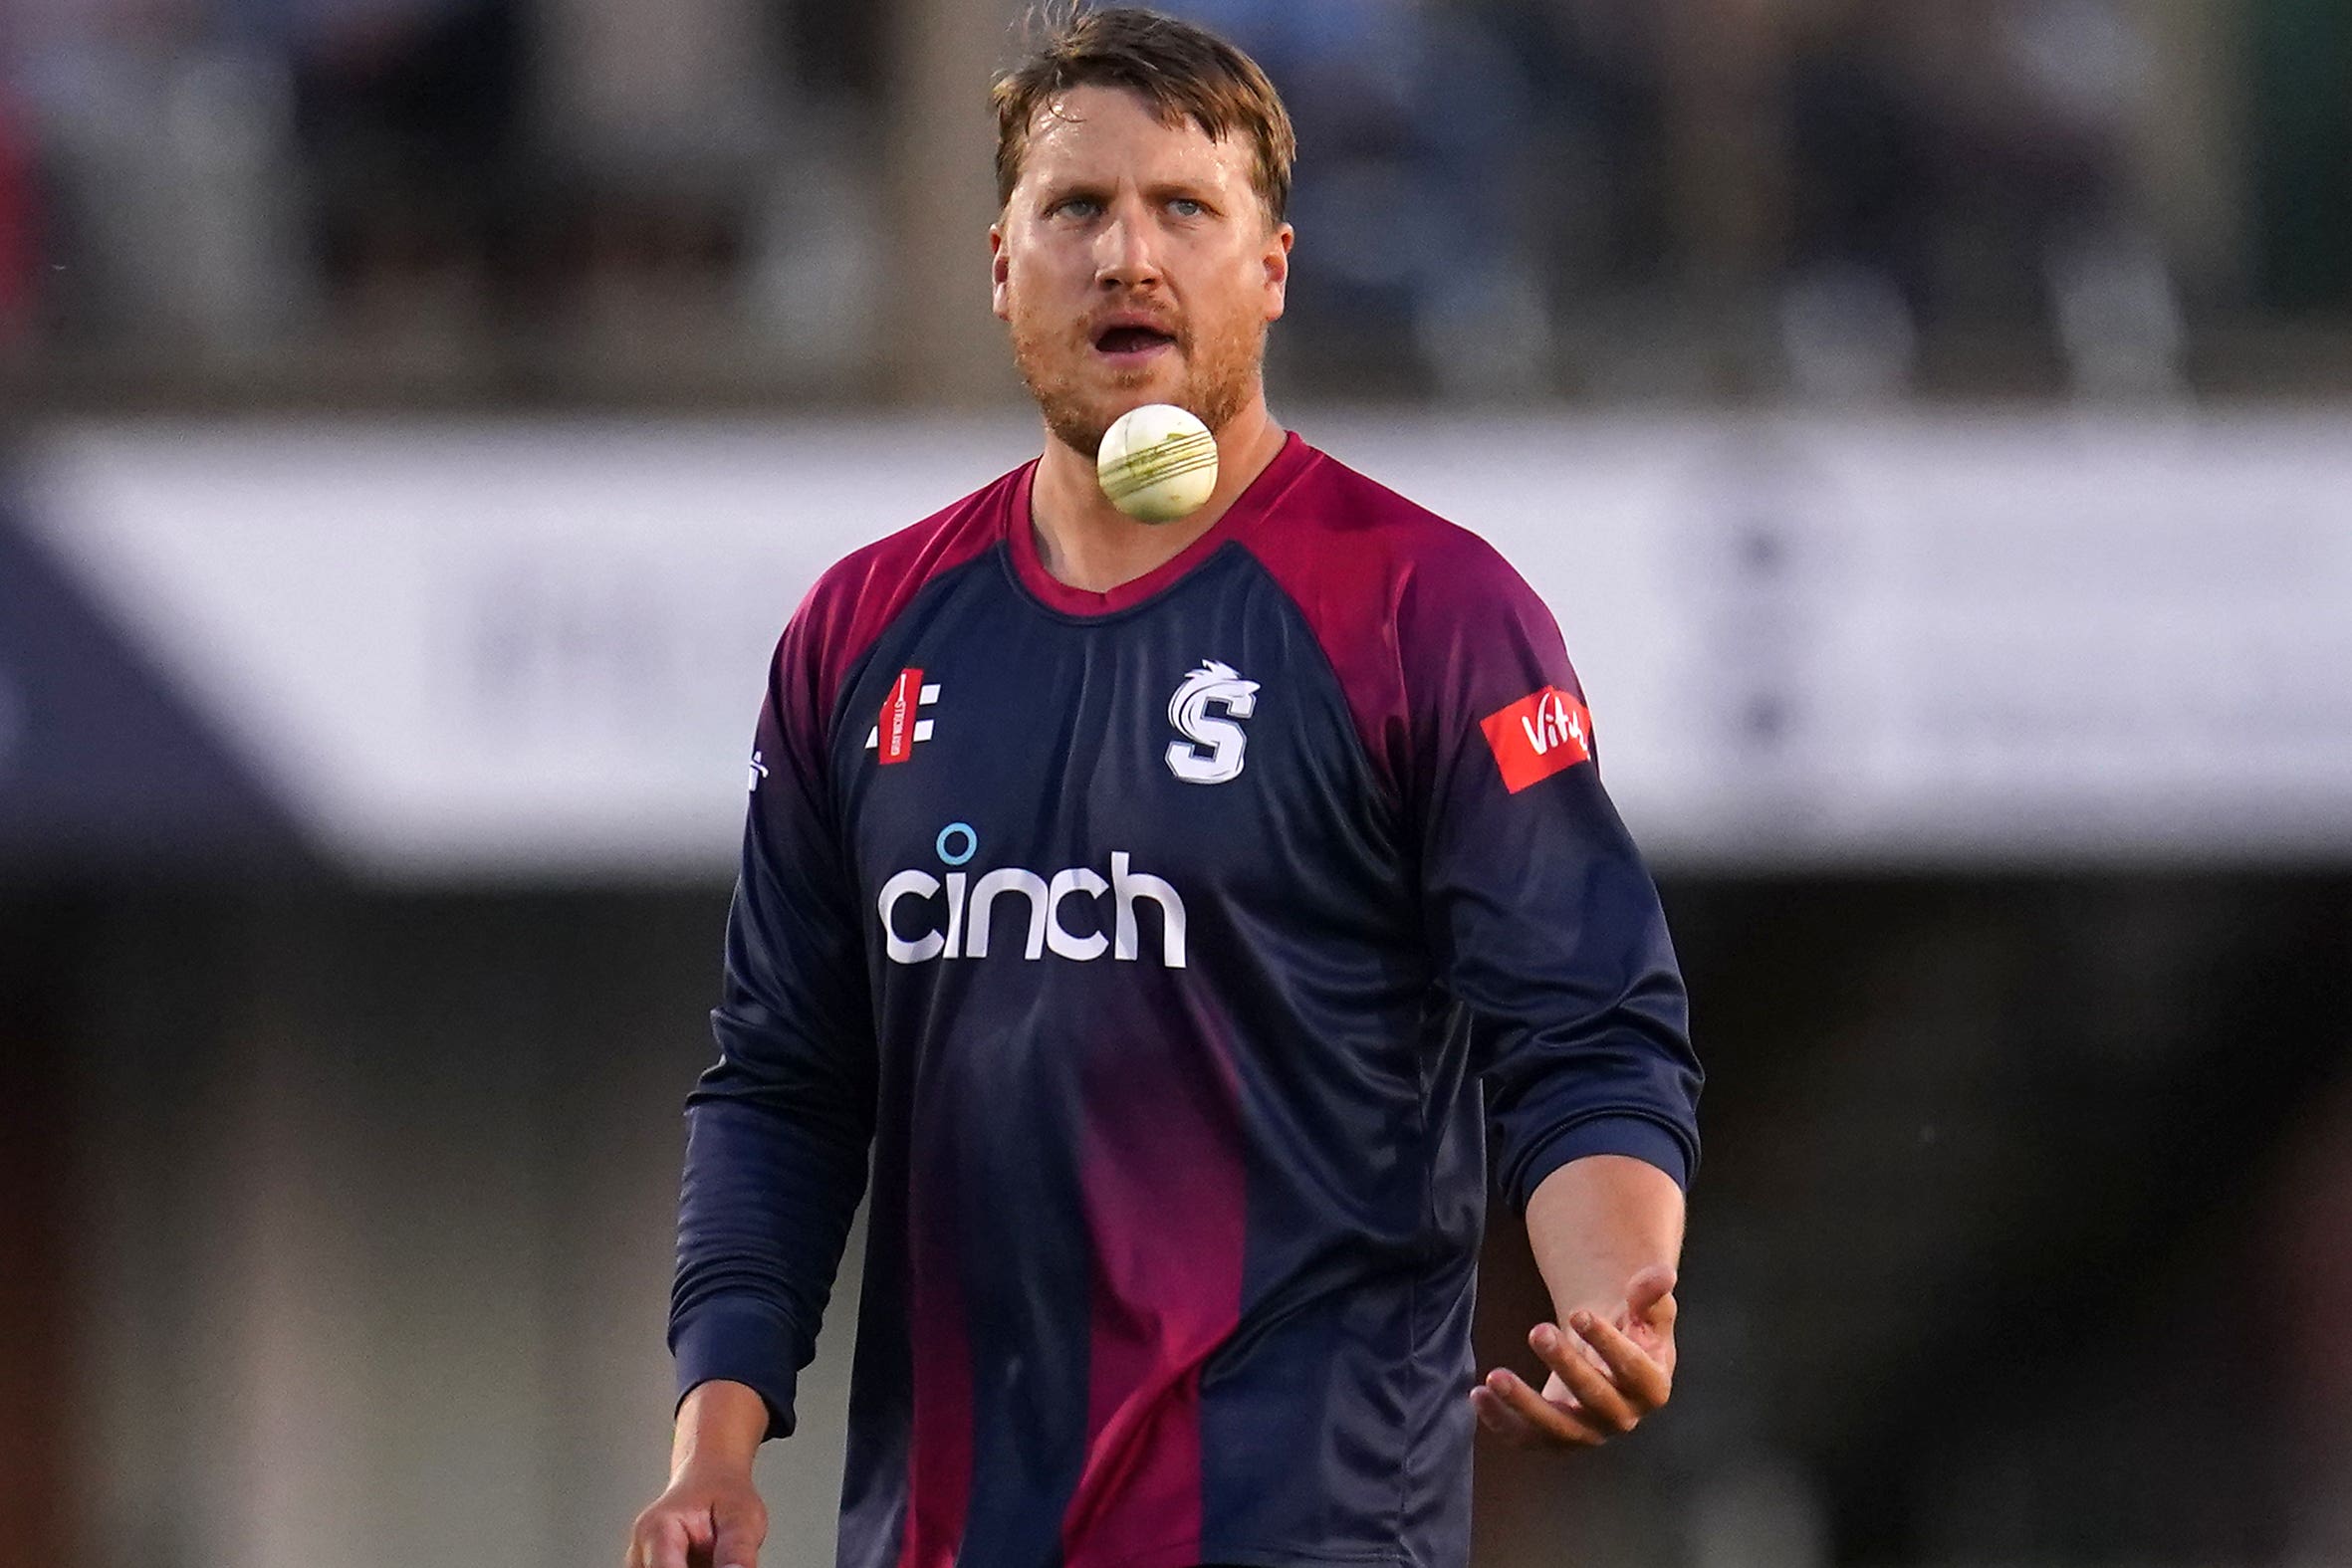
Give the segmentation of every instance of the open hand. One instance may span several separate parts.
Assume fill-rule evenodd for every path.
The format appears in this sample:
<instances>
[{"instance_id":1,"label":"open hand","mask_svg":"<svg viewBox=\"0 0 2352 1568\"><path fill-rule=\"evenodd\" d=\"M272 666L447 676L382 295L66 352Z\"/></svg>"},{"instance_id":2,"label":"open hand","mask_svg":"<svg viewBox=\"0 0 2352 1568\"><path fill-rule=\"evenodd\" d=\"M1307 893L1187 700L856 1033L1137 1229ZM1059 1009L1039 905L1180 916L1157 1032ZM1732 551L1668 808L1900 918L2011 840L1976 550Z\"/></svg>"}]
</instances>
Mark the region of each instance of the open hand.
<instances>
[{"instance_id":1,"label":"open hand","mask_svg":"<svg viewBox=\"0 0 2352 1568\"><path fill-rule=\"evenodd\" d=\"M1495 1369L1470 1395L1481 1424L1518 1446L1532 1448L1591 1448L1630 1431L1670 1399L1675 1362L1675 1273L1662 1265L1643 1268L1628 1283L1623 1304L1609 1317L1581 1308L1568 1313L1567 1332L1552 1323L1539 1324L1529 1334L1529 1345L1551 1373L1541 1394L1510 1369Z\"/></svg>"}]
</instances>

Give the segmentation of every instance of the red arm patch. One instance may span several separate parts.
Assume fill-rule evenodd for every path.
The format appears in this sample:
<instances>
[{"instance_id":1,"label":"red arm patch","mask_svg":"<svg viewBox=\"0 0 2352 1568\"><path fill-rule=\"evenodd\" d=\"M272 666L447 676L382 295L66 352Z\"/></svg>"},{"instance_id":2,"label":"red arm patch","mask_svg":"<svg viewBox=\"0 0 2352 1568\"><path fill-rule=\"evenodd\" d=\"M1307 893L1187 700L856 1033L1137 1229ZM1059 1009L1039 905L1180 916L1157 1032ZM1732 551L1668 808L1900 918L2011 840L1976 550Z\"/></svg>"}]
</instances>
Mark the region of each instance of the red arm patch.
<instances>
[{"instance_id":1,"label":"red arm patch","mask_svg":"<svg viewBox=\"0 0 2352 1568\"><path fill-rule=\"evenodd\" d=\"M1481 728L1497 760L1508 790L1514 794L1546 778L1592 759L1591 718L1587 707L1572 694L1547 686L1481 720Z\"/></svg>"}]
</instances>

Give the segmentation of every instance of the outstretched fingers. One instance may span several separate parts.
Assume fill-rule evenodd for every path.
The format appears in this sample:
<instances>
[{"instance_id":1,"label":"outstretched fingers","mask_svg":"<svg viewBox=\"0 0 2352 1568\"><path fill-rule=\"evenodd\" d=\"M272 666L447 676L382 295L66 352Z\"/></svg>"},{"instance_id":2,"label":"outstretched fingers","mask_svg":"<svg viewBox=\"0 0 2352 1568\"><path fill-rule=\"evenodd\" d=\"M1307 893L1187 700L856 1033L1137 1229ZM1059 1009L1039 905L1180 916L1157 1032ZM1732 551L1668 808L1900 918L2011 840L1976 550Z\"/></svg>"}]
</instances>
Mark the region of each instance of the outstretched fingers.
<instances>
[{"instance_id":1,"label":"outstretched fingers","mask_svg":"<svg viewBox=\"0 0 2352 1568\"><path fill-rule=\"evenodd\" d=\"M1530 1346L1593 1425L1612 1436L1631 1432L1646 1410L1613 1381L1610 1371L1585 1353L1581 1346L1549 1323L1538 1325L1529 1336Z\"/></svg>"},{"instance_id":2,"label":"outstretched fingers","mask_svg":"<svg viewBox=\"0 0 2352 1568\"><path fill-rule=\"evenodd\" d=\"M1513 1372L1498 1368L1471 1394L1473 1407L1482 1423L1500 1436L1523 1447L1594 1447L1611 1435L1578 1410L1540 1394Z\"/></svg>"},{"instance_id":3,"label":"outstretched fingers","mask_svg":"<svg viewBox=\"0 0 2352 1568\"><path fill-rule=\"evenodd\" d=\"M1571 1325L1583 1342L1597 1354L1606 1368L1612 1386L1632 1408L1637 1419L1665 1405L1671 1394L1671 1373L1658 1360L1610 1322L1586 1311L1571 1314ZM1571 1358L1588 1366L1592 1364L1572 1347L1566 1347Z\"/></svg>"}]
</instances>

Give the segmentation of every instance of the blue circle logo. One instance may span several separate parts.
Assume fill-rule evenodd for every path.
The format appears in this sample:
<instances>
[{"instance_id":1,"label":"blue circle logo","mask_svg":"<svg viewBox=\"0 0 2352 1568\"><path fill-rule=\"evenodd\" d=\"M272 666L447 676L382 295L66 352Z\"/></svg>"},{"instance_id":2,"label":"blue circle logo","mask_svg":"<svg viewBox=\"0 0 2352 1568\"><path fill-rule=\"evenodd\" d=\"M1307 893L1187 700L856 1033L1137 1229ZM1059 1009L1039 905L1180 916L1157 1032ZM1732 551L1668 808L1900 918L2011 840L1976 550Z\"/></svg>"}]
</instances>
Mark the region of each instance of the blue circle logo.
<instances>
[{"instance_id":1,"label":"blue circle logo","mask_svg":"<svg viewBox=\"0 0 2352 1568\"><path fill-rule=\"evenodd\" d=\"M968 823L954 821L942 829L936 841L935 848L941 860L947 865L958 867L965 865L976 855L978 846L977 833ZM951 842L960 838L961 842L960 852L951 849Z\"/></svg>"}]
</instances>

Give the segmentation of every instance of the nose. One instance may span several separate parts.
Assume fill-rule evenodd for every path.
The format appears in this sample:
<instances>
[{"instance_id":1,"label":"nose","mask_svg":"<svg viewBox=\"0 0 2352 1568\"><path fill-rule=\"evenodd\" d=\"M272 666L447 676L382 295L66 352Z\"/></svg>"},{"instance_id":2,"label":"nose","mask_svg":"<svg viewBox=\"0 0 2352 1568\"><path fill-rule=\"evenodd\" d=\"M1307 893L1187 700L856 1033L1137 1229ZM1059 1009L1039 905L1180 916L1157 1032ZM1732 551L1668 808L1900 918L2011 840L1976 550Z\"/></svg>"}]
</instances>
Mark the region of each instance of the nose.
<instances>
[{"instance_id":1,"label":"nose","mask_svg":"<svg viewBox=\"0 0 2352 1568\"><path fill-rule=\"evenodd\" d=\"M1142 289L1158 284L1162 276L1151 225L1140 201L1128 200L1118 203L1098 233L1096 244L1096 273L1098 285L1107 289Z\"/></svg>"}]
</instances>

